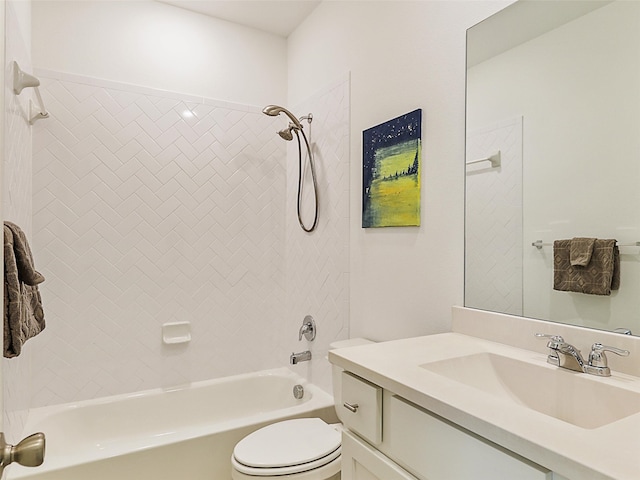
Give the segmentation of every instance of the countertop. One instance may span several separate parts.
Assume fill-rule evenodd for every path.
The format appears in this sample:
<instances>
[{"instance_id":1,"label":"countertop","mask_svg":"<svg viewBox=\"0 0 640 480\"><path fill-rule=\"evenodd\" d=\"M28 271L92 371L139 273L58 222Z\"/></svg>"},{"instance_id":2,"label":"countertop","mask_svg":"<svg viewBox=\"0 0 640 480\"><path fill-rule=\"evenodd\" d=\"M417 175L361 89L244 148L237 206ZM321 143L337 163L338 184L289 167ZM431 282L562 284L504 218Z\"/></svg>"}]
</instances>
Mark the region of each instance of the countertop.
<instances>
[{"instance_id":1,"label":"countertop","mask_svg":"<svg viewBox=\"0 0 640 480\"><path fill-rule=\"evenodd\" d=\"M597 428L582 428L509 401L427 370L420 365L451 358L485 352L505 356L532 363L543 368L559 368L546 363L546 354L522 349L458 333L440 334L332 350L328 353L330 362L366 379L456 424L501 446L572 480L640 480L640 412ZM613 372L611 377L594 377L588 374L589 381L602 382L621 388L640 393L640 378L625 374ZM587 375L582 373L566 371L570 375ZM584 397L583 402L594 401Z\"/></svg>"}]
</instances>

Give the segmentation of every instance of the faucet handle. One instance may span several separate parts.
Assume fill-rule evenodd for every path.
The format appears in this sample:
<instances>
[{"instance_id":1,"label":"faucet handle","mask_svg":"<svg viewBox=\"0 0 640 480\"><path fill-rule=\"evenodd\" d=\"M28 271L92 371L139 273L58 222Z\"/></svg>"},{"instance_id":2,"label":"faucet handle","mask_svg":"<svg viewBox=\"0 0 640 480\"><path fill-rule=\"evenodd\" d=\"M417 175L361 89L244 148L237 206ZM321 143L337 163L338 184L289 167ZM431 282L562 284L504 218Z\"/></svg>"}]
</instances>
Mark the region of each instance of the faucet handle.
<instances>
[{"instance_id":1,"label":"faucet handle","mask_svg":"<svg viewBox=\"0 0 640 480\"><path fill-rule=\"evenodd\" d=\"M554 335L539 333L535 333L535 336L541 338L548 338L549 340L547 347L552 348L558 348L560 345L565 343L564 339L562 336L558 335Z\"/></svg>"},{"instance_id":2,"label":"faucet handle","mask_svg":"<svg viewBox=\"0 0 640 480\"><path fill-rule=\"evenodd\" d=\"M608 367L607 360L605 353L607 351L614 353L620 356L629 356L630 351L621 349L614 347L610 346L606 346L600 343L594 343L589 357L589 365L596 367Z\"/></svg>"},{"instance_id":3,"label":"faucet handle","mask_svg":"<svg viewBox=\"0 0 640 480\"><path fill-rule=\"evenodd\" d=\"M303 336L309 341L313 341L316 336L316 323L311 315L307 315L304 319L299 331L299 341L302 341Z\"/></svg>"},{"instance_id":4,"label":"faucet handle","mask_svg":"<svg viewBox=\"0 0 640 480\"><path fill-rule=\"evenodd\" d=\"M558 354L558 350L565 344L563 337L556 335L552 335L540 333L536 333L535 336L541 338L545 338L549 339L546 346L550 349L549 353L547 357L547 363L557 366L561 366L560 358Z\"/></svg>"}]
</instances>

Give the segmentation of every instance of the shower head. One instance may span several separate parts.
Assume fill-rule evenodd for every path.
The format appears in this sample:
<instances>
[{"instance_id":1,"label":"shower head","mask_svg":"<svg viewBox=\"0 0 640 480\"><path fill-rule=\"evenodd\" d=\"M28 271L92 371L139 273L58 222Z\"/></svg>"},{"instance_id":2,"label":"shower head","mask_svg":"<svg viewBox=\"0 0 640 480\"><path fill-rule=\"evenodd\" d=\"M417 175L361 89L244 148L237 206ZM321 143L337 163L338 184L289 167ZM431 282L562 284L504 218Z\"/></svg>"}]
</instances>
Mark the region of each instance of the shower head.
<instances>
[{"instance_id":1,"label":"shower head","mask_svg":"<svg viewBox=\"0 0 640 480\"><path fill-rule=\"evenodd\" d=\"M283 107L275 105L268 105L262 110L264 114L271 116L278 116L281 112L288 116L291 122L295 128L301 129L303 128L298 119L289 111Z\"/></svg>"},{"instance_id":2,"label":"shower head","mask_svg":"<svg viewBox=\"0 0 640 480\"><path fill-rule=\"evenodd\" d=\"M291 122L288 127L277 132L280 137L287 141L289 141L293 140L293 135L292 130L297 127L295 127Z\"/></svg>"}]
</instances>

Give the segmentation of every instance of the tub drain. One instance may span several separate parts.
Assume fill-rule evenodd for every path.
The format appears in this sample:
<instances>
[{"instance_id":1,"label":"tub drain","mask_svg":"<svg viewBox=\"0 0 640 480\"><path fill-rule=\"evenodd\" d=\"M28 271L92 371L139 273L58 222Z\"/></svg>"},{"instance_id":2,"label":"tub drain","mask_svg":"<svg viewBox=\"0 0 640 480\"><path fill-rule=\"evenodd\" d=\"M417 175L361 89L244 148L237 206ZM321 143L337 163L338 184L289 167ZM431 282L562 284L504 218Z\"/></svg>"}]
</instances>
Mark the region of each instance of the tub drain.
<instances>
[{"instance_id":1,"label":"tub drain","mask_svg":"<svg viewBox=\"0 0 640 480\"><path fill-rule=\"evenodd\" d=\"M303 386L298 384L293 387L293 394L296 400L297 399L302 399L304 395L304 390Z\"/></svg>"}]
</instances>

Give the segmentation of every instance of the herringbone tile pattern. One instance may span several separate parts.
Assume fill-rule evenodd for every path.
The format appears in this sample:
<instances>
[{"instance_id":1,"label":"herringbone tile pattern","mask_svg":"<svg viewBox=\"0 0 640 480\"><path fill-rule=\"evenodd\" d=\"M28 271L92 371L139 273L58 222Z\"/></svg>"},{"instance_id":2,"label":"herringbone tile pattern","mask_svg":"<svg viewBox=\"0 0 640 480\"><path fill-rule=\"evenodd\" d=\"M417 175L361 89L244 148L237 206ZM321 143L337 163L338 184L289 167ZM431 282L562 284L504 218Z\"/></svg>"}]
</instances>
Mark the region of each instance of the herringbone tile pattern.
<instances>
[{"instance_id":1,"label":"herringbone tile pattern","mask_svg":"<svg viewBox=\"0 0 640 480\"><path fill-rule=\"evenodd\" d=\"M312 362L291 367L325 390L331 391L331 369L326 357L329 344L335 340L348 338L349 292L349 134L349 80L345 79L315 96L295 109L302 116L312 111L314 117L310 127L312 144L317 168L319 189L319 221L317 230L312 234L307 234L299 228L296 215L296 199L297 167L287 169L287 254L286 259L287 301L286 321L280 337L282 356L286 358L291 351L312 350ZM312 315L317 323L318 335L314 342L298 341L297 333L306 314ZM310 188L306 188L304 199L303 218L311 225L313 203ZM297 162L297 149L294 144L288 151L288 161L290 166ZM310 176L307 171L307 185L311 185Z\"/></svg>"},{"instance_id":2,"label":"herringbone tile pattern","mask_svg":"<svg viewBox=\"0 0 640 480\"><path fill-rule=\"evenodd\" d=\"M43 79L43 96L53 118L36 124L34 143L34 241L41 271L48 279L42 290L47 315L48 335L35 339L33 407L181 383L282 365L286 360L277 355L277 326L285 314L285 144L275 135L276 121L261 114L258 109L117 85L75 81L60 77ZM190 320L193 340L186 346L166 346L161 343L161 326L164 322Z\"/></svg>"},{"instance_id":3,"label":"herringbone tile pattern","mask_svg":"<svg viewBox=\"0 0 640 480\"><path fill-rule=\"evenodd\" d=\"M469 133L467 140L467 156L469 160L488 156L500 150L502 162L500 168L488 168L486 163L467 167L466 186L465 305L477 308L519 315L523 314L522 297L523 293L522 180L522 117Z\"/></svg>"}]
</instances>

